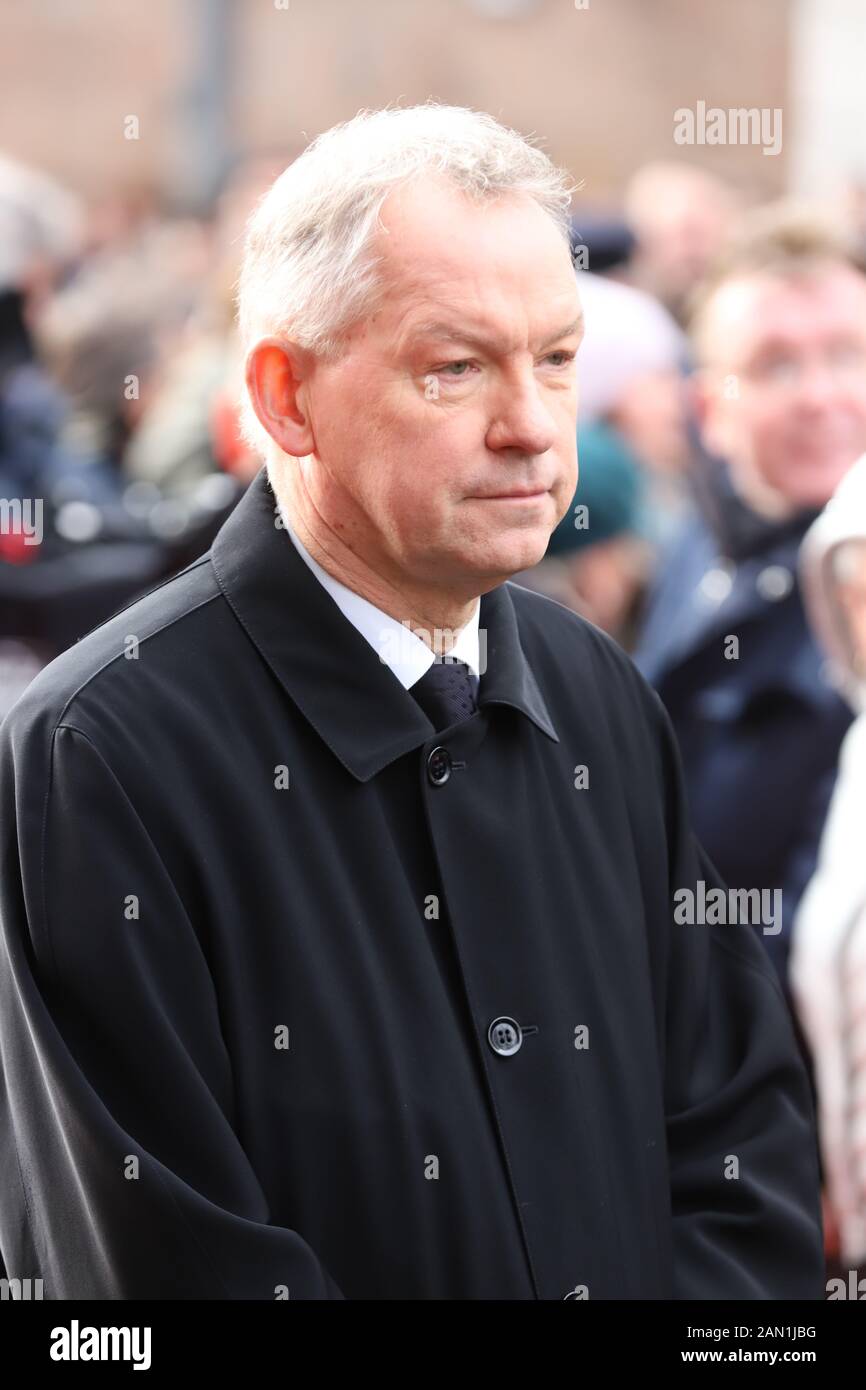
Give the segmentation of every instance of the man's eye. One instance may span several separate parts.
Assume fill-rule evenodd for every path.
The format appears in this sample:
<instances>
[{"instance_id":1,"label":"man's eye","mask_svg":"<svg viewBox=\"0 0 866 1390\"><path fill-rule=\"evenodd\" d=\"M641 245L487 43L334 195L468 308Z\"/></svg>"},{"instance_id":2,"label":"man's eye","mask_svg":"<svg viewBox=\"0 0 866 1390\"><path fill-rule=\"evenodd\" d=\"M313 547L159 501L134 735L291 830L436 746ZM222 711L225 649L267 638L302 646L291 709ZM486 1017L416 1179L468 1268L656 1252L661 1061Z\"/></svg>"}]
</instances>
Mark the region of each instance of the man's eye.
<instances>
[{"instance_id":1,"label":"man's eye","mask_svg":"<svg viewBox=\"0 0 866 1390\"><path fill-rule=\"evenodd\" d=\"M765 364L764 373L767 377L775 381L791 381L797 377L799 369L797 362L789 358L777 358L769 361Z\"/></svg>"},{"instance_id":2,"label":"man's eye","mask_svg":"<svg viewBox=\"0 0 866 1390\"><path fill-rule=\"evenodd\" d=\"M471 359L462 359L440 365L434 369L435 375L444 375L454 380L459 380L467 377L475 365ZM558 350L547 355L545 359L557 368L567 367L577 357L575 352L564 350Z\"/></svg>"},{"instance_id":3,"label":"man's eye","mask_svg":"<svg viewBox=\"0 0 866 1390\"><path fill-rule=\"evenodd\" d=\"M468 360L461 360L445 364L435 370L441 372L452 374L456 377L462 377L468 373L460 370L455 371L454 369L468 368L473 364Z\"/></svg>"}]
</instances>

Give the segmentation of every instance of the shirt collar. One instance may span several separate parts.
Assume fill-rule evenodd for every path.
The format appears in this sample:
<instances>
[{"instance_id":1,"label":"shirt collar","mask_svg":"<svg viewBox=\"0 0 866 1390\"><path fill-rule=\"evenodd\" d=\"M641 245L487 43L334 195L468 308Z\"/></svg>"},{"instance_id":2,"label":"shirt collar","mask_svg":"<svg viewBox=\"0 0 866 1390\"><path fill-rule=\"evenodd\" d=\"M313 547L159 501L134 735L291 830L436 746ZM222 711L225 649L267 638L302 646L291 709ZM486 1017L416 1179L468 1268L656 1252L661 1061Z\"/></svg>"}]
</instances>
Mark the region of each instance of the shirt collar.
<instances>
[{"instance_id":1,"label":"shirt collar","mask_svg":"<svg viewBox=\"0 0 866 1390\"><path fill-rule=\"evenodd\" d=\"M334 599L339 608L393 672L405 689L409 689L425 674L435 659L433 648L416 635L408 625L402 624L337 579L312 557L292 526L283 507L277 502L278 512L287 533L301 557ZM452 658L465 661L475 676L480 676L480 653L479 630L480 600L476 600L472 618L464 625L449 652Z\"/></svg>"},{"instance_id":2,"label":"shirt collar","mask_svg":"<svg viewBox=\"0 0 866 1390\"><path fill-rule=\"evenodd\" d=\"M238 621L302 714L348 770L360 781L367 781L396 759L431 738L431 723L416 700L341 609L286 534L266 470L262 467L215 537L209 554L220 589ZM510 582L481 595L479 607L479 705L508 704L520 712L552 740L559 741L545 702L522 648Z\"/></svg>"}]
</instances>

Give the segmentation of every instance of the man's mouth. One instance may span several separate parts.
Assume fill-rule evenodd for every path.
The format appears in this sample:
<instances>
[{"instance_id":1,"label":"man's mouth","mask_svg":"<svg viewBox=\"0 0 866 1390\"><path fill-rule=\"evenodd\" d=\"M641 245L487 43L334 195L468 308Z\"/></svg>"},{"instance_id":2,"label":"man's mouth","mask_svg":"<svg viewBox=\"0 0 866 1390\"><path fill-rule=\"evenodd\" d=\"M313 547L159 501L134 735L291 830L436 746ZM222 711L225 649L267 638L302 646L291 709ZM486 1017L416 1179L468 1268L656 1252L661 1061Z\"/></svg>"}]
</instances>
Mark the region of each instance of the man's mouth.
<instances>
[{"instance_id":1,"label":"man's mouth","mask_svg":"<svg viewBox=\"0 0 866 1390\"><path fill-rule=\"evenodd\" d=\"M516 489L501 493L484 495L475 500L529 500L541 498L547 495L548 489L542 488L536 488L532 489Z\"/></svg>"}]
</instances>

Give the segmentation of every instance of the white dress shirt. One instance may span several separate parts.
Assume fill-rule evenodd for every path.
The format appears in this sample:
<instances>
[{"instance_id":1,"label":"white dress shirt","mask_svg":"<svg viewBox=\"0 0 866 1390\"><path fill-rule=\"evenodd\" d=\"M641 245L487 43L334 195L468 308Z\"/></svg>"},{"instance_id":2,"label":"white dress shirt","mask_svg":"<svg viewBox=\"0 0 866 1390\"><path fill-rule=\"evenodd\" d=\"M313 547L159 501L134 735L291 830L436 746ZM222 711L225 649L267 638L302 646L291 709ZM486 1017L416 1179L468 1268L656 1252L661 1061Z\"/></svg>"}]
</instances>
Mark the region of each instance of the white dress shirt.
<instances>
[{"instance_id":1,"label":"white dress shirt","mask_svg":"<svg viewBox=\"0 0 866 1390\"><path fill-rule=\"evenodd\" d=\"M425 674L435 659L434 650L408 627L381 610L332 576L309 553L290 524L282 507L278 503L280 516L286 531L302 558L330 594L345 616L371 645L407 690ZM480 676L479 598L469 622L461 629L448 655L466 662L473 674Z\"/></svg>"}]
</instances>

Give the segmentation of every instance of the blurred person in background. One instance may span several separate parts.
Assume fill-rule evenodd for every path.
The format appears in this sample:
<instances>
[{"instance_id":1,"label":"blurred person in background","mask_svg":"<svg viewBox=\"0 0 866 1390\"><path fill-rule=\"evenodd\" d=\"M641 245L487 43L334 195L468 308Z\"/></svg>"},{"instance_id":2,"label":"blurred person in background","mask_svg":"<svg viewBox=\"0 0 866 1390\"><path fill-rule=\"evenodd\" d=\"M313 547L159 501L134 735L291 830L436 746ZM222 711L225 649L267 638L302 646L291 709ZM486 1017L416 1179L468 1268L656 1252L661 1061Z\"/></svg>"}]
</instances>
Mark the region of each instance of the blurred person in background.
<instances>
[{"instance_id":1,"label":"blurred person in background","mask_svg":"<svg viewBox=\"0 0 866 1390\"><path fill-rule=\"evenodd\" d=\"M221 475L217 447L218 422L208 420L209 400L198 409L203 424L196 471L177 498L166 481L136 477L129 465L130 451L154 399L176 371L178 347L206 314L212 262L209 233L203 223L159 214L152 197L115 195L88 209L48 177L8 160L0 160L0 494L38 512L41 525L37 544L17 524L0 530L0 716L4 713L41 666L128 600L199 553L242 491L243 481ZM162 445L169 464L187 455L162 415ZM214 377L214 389L229 378L225 354ZM224 289L223 319L231 325L231 287ZM176 401L192 396L188 379L180 378Z\"/></svg>"},{"instance_id":2,"label":"blurred person in background","mask_svg":"<svg viewBox=\"0 0 866 1390\"><path fill-rule=\"evenodd\" d=\"M702 292L692 324L697 363L694 399L702 442L709 455L701 477L703 513L687 523L667 559L652 593L636 654L639 667L657 688L671 715L683 754L690 804L699 836L724 880L732 887L782 890L781 929L760 934L784 985L792 915L812 872L832 790L840 745L852 711L825 679L822 655L809 629L796 576L797 553L804 534L866 444L866 278L841 240L815 220L786 208L771 208L753 218Z\"/></svg>"},{"instance_id":3,"label":"blurred person in background","mask_svg":"<svg viewBox=\"0 0 866 1390\"><path fill-rule=\"evenodd\" d=\"M845 736L834 793L820 846L817 869L802 898L793 925L789 973L794 1001L813 1057L822 1163L826 1190L825 1229L828 1256L838 1274L853 1268L866 1275L866 859L863 840L866 827L866 456L848 473L829 505L807 533L799 558L809 618L832 665L834 677L857 716Z\"/></svg>"},{"instance_id":4,"label":"blurred person in background","mask_svg":"<svg viewBox=\"0 0 866 1390\"><path fill-rule=\"evenodd\" d=\"M47 176L0 155L0 493L7 498L42 499L52 506L71 496L97 498L113 494L114 488L99 456L76 448L64 433L69 417L69 401L45 367L34 334L34 324L58 282L70 271L81 250L84 214L76 198ZM15 549L16 536L0 536L3 559L23 562L35 559L39 547Z\"/></svg>"},{"instance_id":5,"label":"blurred person in background","mask_svg":"<svg viewBox=\"0 0 866 1390\"><path fill-rule=\"evenodd\" d=\"M724 248L742 211L742 197L728 184L706 171L683 162L661 161L646 164L636 172L626 188L624 201L626 220L636 242L627 273L632 282L658 298L681 324L686 321L690 296Z\"/></svg>"},{"instance_id":6,"label":"blurred person in background","mask_svg":"<svg viewBox=\"0 0 866 1390\"><path fill-rule=\"evenodd\" d=\"M206 222L192 218L167 216L143 190L139 195L100 199L89 212L88 252L70 282L54 295L40 317L39 334L47 360L73 403L78 430L105 453L124 480L145 481L170 493L173 467L183 467L189 454L197 455L196 480L214 469L206 428L190 443L176 422L207 413L198 404L197 379L182 369L184 348L200 338L199 326L207 310L214 255L214 234ZM140 471L134 466L137 443L162 394L171 388L176 413L161 412L162 450L159 466Z\"/></svg>"},{"instance_id":7,"label":"blurred person in background","mask_svg":"<svg viewBox=\"0 0 866 1390\"><path fill-rule=\"evenodd\" d=\"M49 372L37 337L38 320L58 287L75 269L82 253L85 221L80 201L49 176L0 155L0 497L4 502L4 522L0 537L0 718L57 648L53 626L75 607L69 572L54 568L54 558L65 545L57 532L58 518L91 516L101 507L118 501L118 479L103 455L72 429L73 412L69 398ZM29 520L26 528L14 519L16 506Z\"/></svg>"},{"instance_id":8,"label":"blurred person in background","mask_svg":"<svg viewBox=\"0 0 866 1390\"><path fill-rule=\"evenodd\" d=\"M578 285L586 323L585 339L581 347L579 420L582 427L602 423L620 439L643 470L641 530L661 550L681 522L688 501L687 470L690 461L689 420L684 380L691 364L689 341L665 308L649 294L594 273L578 272Z\"/></svg>"},{"instance_id":9,"label":"blurred person in background","mask_svg":"<svg viewBox=\"0 0 866 1390\"><path fill-rule=\"evenodd\" d=\"M243 390L243 364L234 318L234 300L245 215L273 180L292 160L284 155L264 154L241 160L228 179L216 204L209 232L209 257L196 281L196 296L180 330L166 343L159 357L159 366L126 451L124 463L128 478L160 487L167 496L184 499L218 466L248 482L260 464L244 445L238 424L239 406Z\"/></svg>"}]
</instances>

